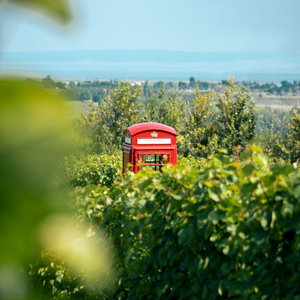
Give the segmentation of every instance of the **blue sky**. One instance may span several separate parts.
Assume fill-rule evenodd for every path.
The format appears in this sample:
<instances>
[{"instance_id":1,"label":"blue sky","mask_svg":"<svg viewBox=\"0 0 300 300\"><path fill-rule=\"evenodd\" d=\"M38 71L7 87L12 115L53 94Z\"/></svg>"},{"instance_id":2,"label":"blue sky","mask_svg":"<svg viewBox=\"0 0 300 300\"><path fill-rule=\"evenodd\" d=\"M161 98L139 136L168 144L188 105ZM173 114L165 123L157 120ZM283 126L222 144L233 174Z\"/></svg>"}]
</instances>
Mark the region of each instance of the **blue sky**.
<instances>
[{"instance_id":1,"label":"blue sky","mask_svg":"<svg viewBox=\"0 0 300 300\"><path fill-rule=\"evenodd\" d=\"M10 52L31 51L105 50L120 50L159 49L177 51L214 52L282 53L300 53L300 16L300 0L294 0L208 0L187 0L183 1L173 0L148 1L144 0L116 0L112 1L90 0L71 0L74 18L72 22L64 28L38 14L5 6L0 11L0 51Z\"/></svg>"}]
</instances>

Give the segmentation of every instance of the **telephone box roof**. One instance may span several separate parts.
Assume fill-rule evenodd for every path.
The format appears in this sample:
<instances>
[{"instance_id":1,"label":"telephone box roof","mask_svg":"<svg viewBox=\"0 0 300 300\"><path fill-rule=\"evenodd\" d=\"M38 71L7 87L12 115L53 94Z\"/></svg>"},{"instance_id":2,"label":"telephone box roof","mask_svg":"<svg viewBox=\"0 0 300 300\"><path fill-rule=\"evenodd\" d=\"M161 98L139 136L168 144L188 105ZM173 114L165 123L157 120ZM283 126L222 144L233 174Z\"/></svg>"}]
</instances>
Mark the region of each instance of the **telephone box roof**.
<instances>
[{"instance_id":1,"label":"telephone box roof","mask_svg":"<svg viewBox=\"0 0 300 300\"><path fill-rule=\"evenodd\" d=\"M173 128L163 124L157 123L140 123L127 128L130 131L131 135L132 136L133 136L141 132L152 130L158 130L170 133L176 136L177 136L176 130Z\"/></svg>"}]
</instances>

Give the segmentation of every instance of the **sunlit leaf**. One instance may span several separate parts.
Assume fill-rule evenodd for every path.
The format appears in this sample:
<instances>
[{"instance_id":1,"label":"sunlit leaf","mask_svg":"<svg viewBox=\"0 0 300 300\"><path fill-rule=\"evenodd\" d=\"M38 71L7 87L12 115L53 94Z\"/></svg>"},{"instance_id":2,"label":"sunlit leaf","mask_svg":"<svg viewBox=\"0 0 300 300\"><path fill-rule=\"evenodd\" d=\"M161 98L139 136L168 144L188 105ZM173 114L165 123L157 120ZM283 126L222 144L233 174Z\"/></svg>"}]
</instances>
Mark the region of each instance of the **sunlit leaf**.
<instances>
[{"instance_id":1,"label":"sunlit leaf","mask_svg":"<svg viewBox=\"0 0 300 300\"><path fill-rule=\"evenodd\" d=\"M64 23L70 20L71 19L71 15L68 2L67 0L5 0L8 1L14 4L29 8L36 9L55 18Z\"/></svg>"},{"instance_id":2,"label":"sunlit leaf","mask_svg":"<svg viewBox=\"0 0 300 300\"><path fill-rule=\"evenodd\" d=\"M254 155L253 158L255 161L262 165L266 167L268 164L268 158L264 155L260 153L258 153Z\"/></svg>"}]
</instances>

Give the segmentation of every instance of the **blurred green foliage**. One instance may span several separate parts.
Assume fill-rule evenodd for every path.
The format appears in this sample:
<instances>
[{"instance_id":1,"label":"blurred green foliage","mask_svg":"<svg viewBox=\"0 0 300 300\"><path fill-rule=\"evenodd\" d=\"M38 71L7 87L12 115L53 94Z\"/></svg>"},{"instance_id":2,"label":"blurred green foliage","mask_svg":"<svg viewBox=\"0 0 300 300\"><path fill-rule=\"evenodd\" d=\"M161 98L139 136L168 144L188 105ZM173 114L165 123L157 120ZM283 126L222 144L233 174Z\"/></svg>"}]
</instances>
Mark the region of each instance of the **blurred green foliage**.
<instances>
[{"instance_id":1,"label":"blurred green foliage","mask_svg":"<svg viewBox=\"0 0 300 300\"><path fill-rule=\"evenodd\" d=\"M20 82L1 80L0 85L1 100L0 105L0 185L1 191L0 212L1 244L6 246L0 248L0 276L7 278L8 274L13 274L10 281L18 280L21 267L27 264L30 259L35 256L36 251L41 247L38 234L39 227L47 217L57 212L68 212L69 208L61 199L65 195L54 189L52 177L56 165L66 154L70 153L72 146L70 138L71 127L62 101L43 90L33 85ZM26 299L26 288L22 295L15 295L16 288L8 282L3 286L0 285L0 299ZM26 273L20 281L19 285L26 285Z\"/></svg>"},{"instance_id":2,"label":"blurred green foliage","mask_svg":"<svg viewBox=\"0 0 300 300\"><path fill-rule=\"evenodd\" d=\"M1 240L7 247L1 247L0 254L0 263L7 262L22 262L31 244L30 234L44 217L56 209L54 204L49 202L47 193L52 187L52 174L55 170L55 166L70 150L70 125L62 102L43 90L29 84L1 80L0 85L1 96L0 111L0 182L2 194L1 207L0 211L1 215L0 221L1 227L7 229L1 231ZM30 212L30 218L25 212Z\"/></svg>"},{"instance_id":3,"label":"blurred green foliage","mask_svg":"<svg viewBox=\"0 0 300 300\"><path fill-rule=\"evenodd\" d=\"M33 289L37 299L80 299L84 300L93 299L109 299L108 295L112 294L110 289L114 284L115 278L115 274L111 274L112 268L101 268L99 273L92 279L94 280L93 284L89 284L91 279L91 275L86 265L76 272L72 271L74 262L78 257L74 256L72 260L66 261L59 254L55 254L52 248L47 248L42 251L39 259L31 263L28 271L30 275L30 283ZM112 254L111 248L106 249L104 252L103 245L107 241L102 238L100 247L101 251L98 255L98 261L94 261L96 266L99 261L102 262L104 259L107 263ZM95 245L97 242L96 235L88 237Z\"/></svg>"},{"instance_id":4,"label":"blurred green foliage","mask_svg":"<svg viewBox=\"0 0 300 300\"><path fill-rule=\"evenodd\" d=\"M0 213L1 242L0 253L0 299L13 300L35 299L36 295L32 294L28 285L28 275L24 269L29 262L35 259L37 253L42 246L40 240L39 231L44 220L60 211L66 213L70 210L62 200L65 194L53 189L52 175L56 165L72 148L70 137L71 128L68 116L60 99L31 83L2 78L0 84L0 186L1 190ZM47 1L43 0L7 0L0 3L7 2L29 8L36 8L63 22L70 20L70 14L66 1L60 0Z\"/></svg>"},{"instance_id":5,"label":"blurred green foliage","mask_svg":"<svg viewBox=\"0 0 300 300\"><path fill-rule=\"evenodd\" d=\"M70 21L71 17L70 9L69 8L68 1L66 0L50 0L52 1L44 0L1 0L0 3L5 1L19 6L28 8L32 9L36 9L47 15L49 15L53 18L54 18L63 23Z\"/></svg>"}]
</instances>

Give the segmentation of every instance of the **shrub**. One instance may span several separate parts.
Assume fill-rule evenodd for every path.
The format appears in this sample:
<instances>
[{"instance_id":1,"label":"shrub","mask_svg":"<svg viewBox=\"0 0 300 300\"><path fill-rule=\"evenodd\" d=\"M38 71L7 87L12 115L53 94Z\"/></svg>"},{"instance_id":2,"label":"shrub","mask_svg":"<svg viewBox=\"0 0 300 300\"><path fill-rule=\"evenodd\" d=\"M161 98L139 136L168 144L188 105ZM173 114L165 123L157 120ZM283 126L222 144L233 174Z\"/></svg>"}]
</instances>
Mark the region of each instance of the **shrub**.
<instances>
[{"instance_id":1,"label":"shrub","mask_svg":"<svg viewBox=\"0 0 300 300\"><path fill-rule=\"evenodd\" d=\"M120 172L122 168L122 161L120 155L95 155L74 156L66 157L63 163L59 167L58 173L60 173L57 180L61 183L66 183L72 186L85 186L93 184L95 185L100 184L109 187L120 176Z\"/></svg>"},{"instance_id":2,"label":"shrub","mask_svg":"<svg viewBox=\"0 0 300 300\"><path fill-rule=\"evenodd\" d=\"M249 155L262 167L258 171L252 163L243 166L229 157L219 154L207 161L199 171L189 166L179 165L174 171L171 166L164 168L164 174L145 168L139 173L126 176L123 181L107 189L94 186L88 187L78 195L78 204L81 208L82 215L88 216L91 228L105 227L108 235L113 239L117 255L116 267L118 276L118 282L113 299L298 299L300 295L300 229L299 225L300 205L300 172L284 162L279 162L269 167L267 158L261 153L259 148L253 146L241 159Z\"/></svg>"}]
</instances>

